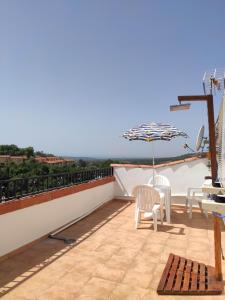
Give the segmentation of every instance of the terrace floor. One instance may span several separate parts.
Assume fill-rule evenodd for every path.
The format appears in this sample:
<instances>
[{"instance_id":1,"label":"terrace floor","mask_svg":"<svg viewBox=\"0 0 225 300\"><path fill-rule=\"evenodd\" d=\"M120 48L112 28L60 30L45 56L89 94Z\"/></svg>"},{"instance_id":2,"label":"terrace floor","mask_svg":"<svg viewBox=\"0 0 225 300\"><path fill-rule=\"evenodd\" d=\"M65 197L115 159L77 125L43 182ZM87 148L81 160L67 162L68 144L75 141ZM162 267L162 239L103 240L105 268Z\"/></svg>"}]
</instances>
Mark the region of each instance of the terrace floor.
<instances>
[{"instance_id":1,"label":"terrace floor","mask_svg":"<svg viewBox=\"0 0 225 300\"><path fill-rule=\"evenodd\" d=\"M213 241L212 218L206 219L198 210L194 210L192 220L189 219L183 207L174 206L172 213L172 224L158 225L158 232L154 233L153 228L149 221L144 222L139 230L134 229L134 204L127 201L113 200L84 219L59 234L61 236L65 236L76 239L76 243L69 246L58 240L46 239L28 248L23 252L0 263L0 299L25 300L33 299L38 300L70 299L99 300L104 299L117 300L134 299L138 300L155 299L183 299L185 296L157 296L156 289L169 254L172 253L213 265ZM201 296L201 299L224 299L225 295L219 296ZM222 232L222 244L225 249L225 232ZM188 299L196 299L200 297L189 296ZM225 264L223 260L223 269L225 272Z\"/></svg>"}]
</instances>

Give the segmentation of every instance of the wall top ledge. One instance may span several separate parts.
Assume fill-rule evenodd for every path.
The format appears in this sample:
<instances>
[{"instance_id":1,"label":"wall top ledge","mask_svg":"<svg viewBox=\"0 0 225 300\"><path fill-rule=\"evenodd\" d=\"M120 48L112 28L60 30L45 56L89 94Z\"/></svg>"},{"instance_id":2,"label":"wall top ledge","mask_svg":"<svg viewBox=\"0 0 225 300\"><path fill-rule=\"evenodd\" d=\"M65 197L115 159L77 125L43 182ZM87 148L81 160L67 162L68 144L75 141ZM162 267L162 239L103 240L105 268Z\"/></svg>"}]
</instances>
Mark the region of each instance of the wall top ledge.
<instances>
[{"instance_id":1,"label":"wall top ledge","mask_svg":"<svg viewBox=\"0 0 225 300\"><path fill-rule=\"evenodd\" d=\"M111 167L131 168L146 168L155 169L159 168L172 166L178 164L189 162L195 161L198 160L203 159L207 156L204 156L200 157L194 157L188 158L181 160L174 161L161 164L155 165L154 167L151 165L144 165L136 164L138 165L132 164L111 164Z\"/></svg>"}]
</instances>

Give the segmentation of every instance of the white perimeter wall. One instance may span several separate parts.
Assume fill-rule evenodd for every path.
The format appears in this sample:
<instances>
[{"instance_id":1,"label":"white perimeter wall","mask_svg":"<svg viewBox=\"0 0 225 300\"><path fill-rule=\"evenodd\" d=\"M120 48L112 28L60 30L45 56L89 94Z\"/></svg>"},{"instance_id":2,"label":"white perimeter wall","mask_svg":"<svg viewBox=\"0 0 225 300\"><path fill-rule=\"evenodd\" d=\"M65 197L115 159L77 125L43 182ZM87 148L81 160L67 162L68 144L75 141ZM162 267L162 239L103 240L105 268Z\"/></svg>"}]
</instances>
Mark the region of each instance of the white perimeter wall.
<instances>
[{"instance_id":1,"label":"white perimeter wall","mask_svg":"<svg viewBox=\"0 0 225 300\"><path fill-rule=\"evenodd\" d=\"M199 187L202 185L205 176L209 176L210 174L207 164L208 160L206 159L199 159L197 160L181 163L175 165L163 167L155 169L155 174L160 174L166 176L169 180L171 184L172 195L186 195L187 189L189 187ZM115 188L115 197L117 198L127 196L131 196L133 188L137 185L142 184L147 184L150 178L152 177L153 171L151 168L144 168L118 167L114 167L114 175L116 179Z\"/></svg>"},{"instance_id":2,"label":"white perimeter wall","mask_svg":"<svg viewBox=\"0 0 225 300\"><path fill-rule=\"evenodd\" d=\"M69 222L86 214L87 214L99 206L114 198L114 182L110 182L110 183L76 193L40 204L32 206L9 213L0 215L0 257L47 234L55 230Z\"/></svg>"}]
</instances>

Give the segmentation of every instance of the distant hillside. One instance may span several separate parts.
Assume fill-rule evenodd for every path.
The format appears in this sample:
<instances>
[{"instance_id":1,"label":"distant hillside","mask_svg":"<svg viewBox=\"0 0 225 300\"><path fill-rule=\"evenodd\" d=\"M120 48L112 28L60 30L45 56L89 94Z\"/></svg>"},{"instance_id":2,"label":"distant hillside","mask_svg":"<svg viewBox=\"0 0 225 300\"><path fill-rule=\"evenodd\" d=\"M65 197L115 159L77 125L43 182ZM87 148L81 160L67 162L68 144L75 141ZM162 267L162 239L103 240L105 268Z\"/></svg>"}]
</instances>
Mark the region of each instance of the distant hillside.
<instances>
[{"instance_id":1,"label":"distant hillside","mask_svg":"<svg viewBox=\"0 0 225 300\"><path fill-rule=\"evenodd\" d=\"M84 157L64 156L62 157L64 158L75 159L76 161L81 160L88 162L94 162L109 161L112 163L121 163L140 164L147 164L152 165L152 159L151 157L145 158L128 158L124 157L118 158L104 158ZM172 161L181 160L192 157L201 156L201 154L192 153L190 154L186 154L178 156L168 157L159 157L155 158L155 164L159 164Z\"/></svg>"},{"instance_id":2,"label":"distant hillside","mask_svg":"<svg viewBox=\"0 0 225 300\"><path fill-rule=\"evenodd\" d=\"M78 160L91 161L104 160L102 159L91 157L81 157L77 156L79 157L73 156L61 156L62 158L67 159L72 159L77 161Z\"/></svg>"}]
</instances>

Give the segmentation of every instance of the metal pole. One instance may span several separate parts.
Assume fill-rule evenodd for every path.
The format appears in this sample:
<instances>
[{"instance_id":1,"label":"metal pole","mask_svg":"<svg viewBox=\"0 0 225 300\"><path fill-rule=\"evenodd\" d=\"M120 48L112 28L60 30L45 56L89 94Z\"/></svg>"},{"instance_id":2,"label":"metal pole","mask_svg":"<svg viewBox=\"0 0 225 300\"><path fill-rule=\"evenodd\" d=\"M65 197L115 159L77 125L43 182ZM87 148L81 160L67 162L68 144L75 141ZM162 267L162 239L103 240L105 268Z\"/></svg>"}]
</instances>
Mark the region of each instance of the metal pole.
<instances>
[{"instance_id":1,"label":"metal pole","mask_svg":"<svg viewBox=\"0 0 225 300\"><path fill-rule=\"evenodd\" d=\"M153 173L153 186L155 186L155 166L154 151L154 144L153 146L154 142L152 142L152 159Z\"/></svg>"}]
</instances>

